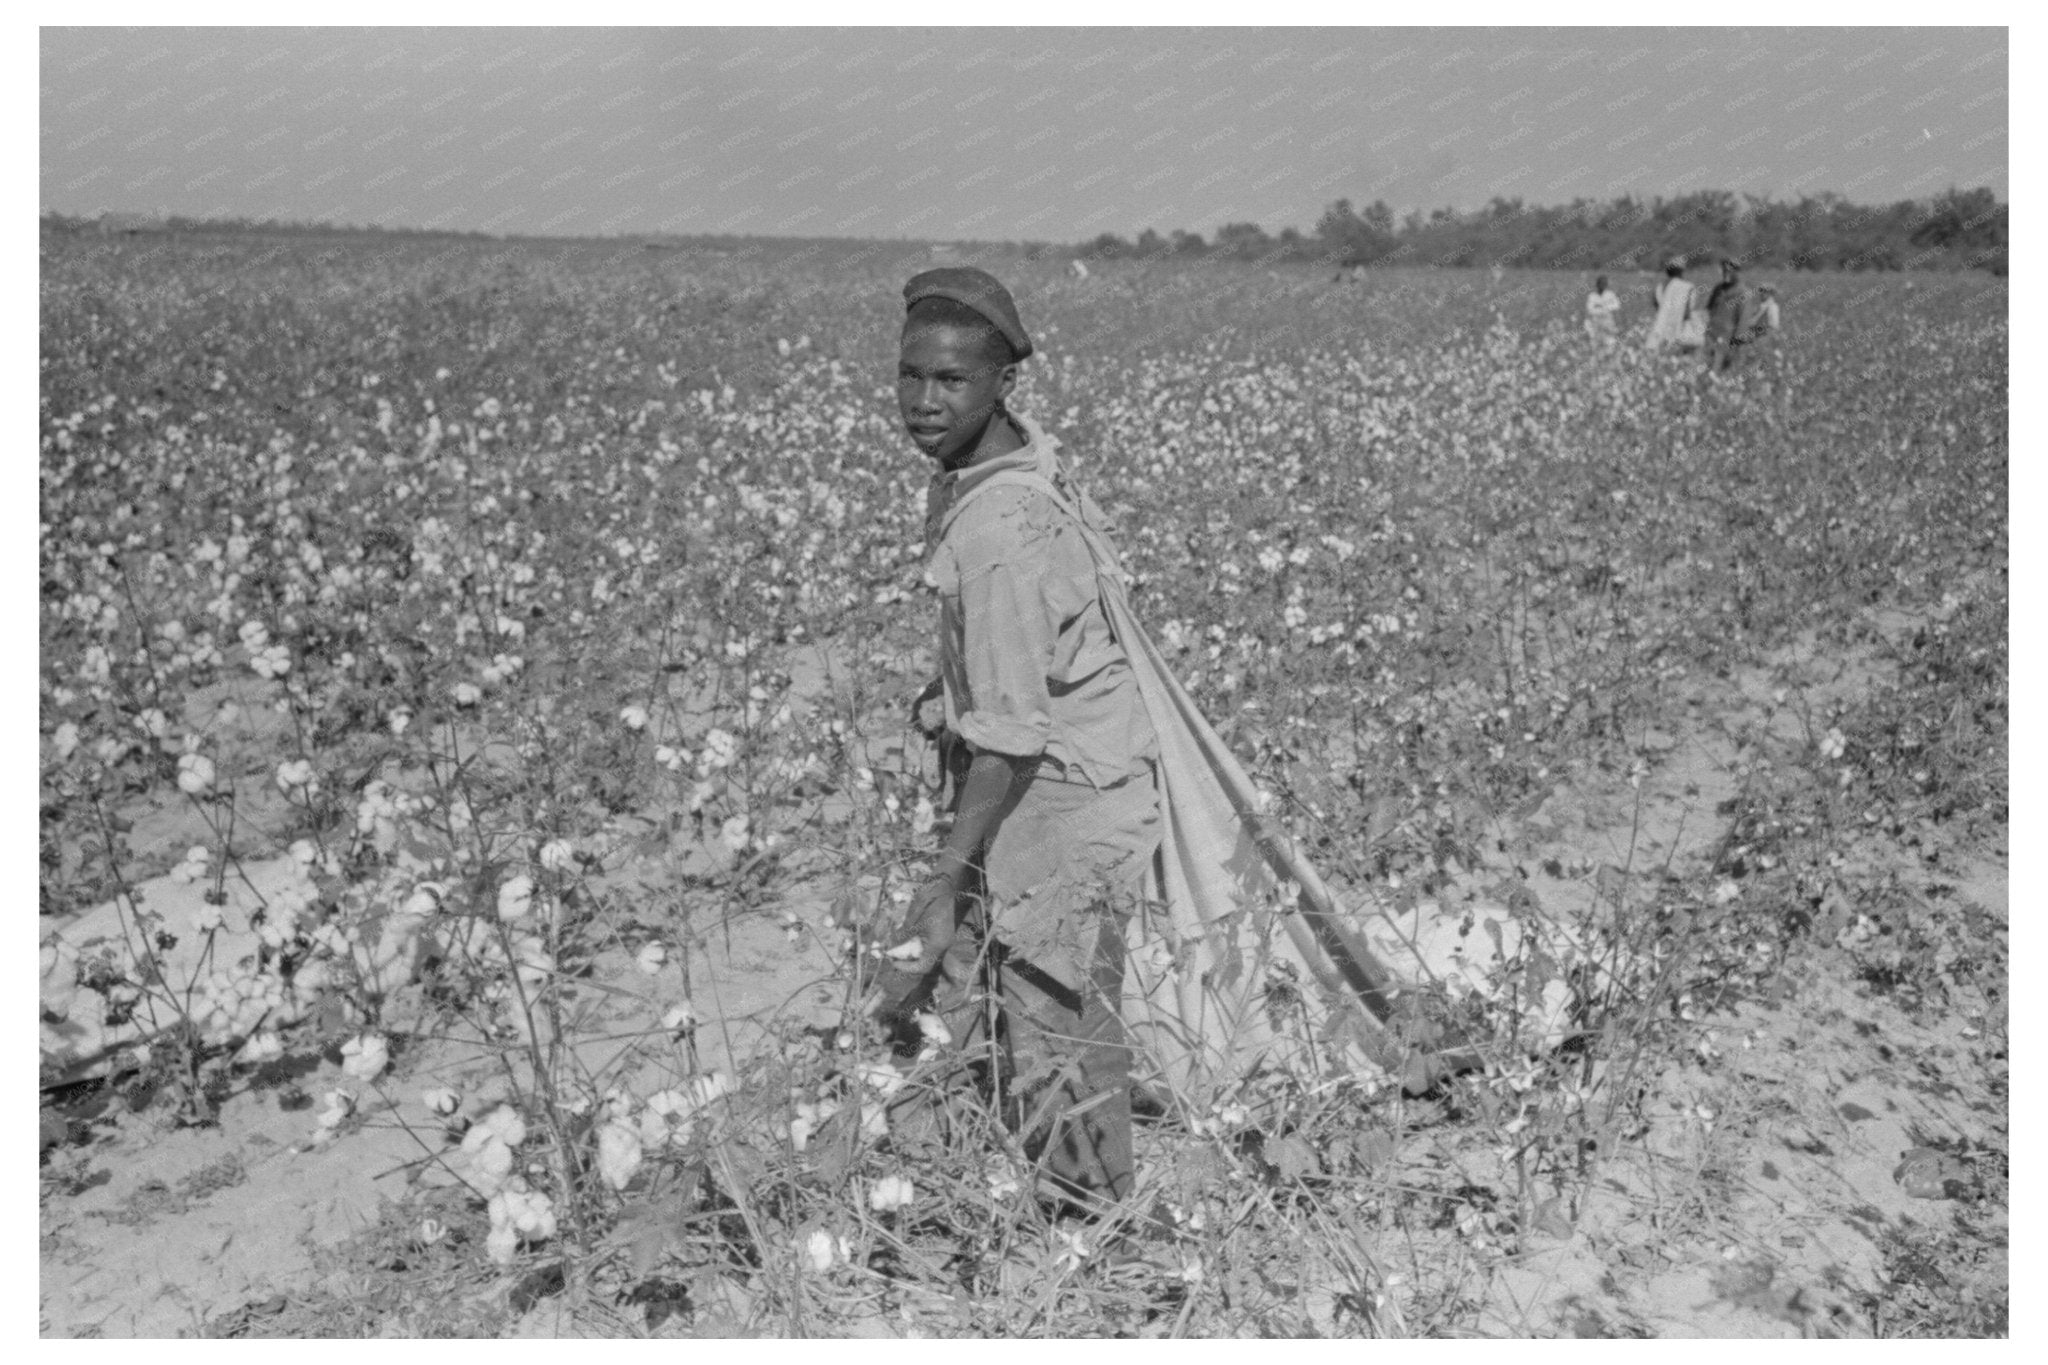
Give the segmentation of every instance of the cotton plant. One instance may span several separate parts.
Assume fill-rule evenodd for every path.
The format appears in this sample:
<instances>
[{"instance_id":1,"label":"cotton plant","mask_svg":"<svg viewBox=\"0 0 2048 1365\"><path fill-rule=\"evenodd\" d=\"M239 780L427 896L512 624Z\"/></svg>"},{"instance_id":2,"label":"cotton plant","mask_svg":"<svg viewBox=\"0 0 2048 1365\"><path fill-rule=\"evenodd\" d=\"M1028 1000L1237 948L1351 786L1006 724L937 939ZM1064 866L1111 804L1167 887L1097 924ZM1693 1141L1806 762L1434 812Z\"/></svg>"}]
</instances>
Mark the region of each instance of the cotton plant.
<instances>
[{"instance_id":1,"label":"cotton plant","mask_svg":"<svg viewBox=\"0 0 2048 1365\"><path fill-rule=\"evenodd\" d=\"M832 1118L840 1112L842 1106L838 1100L828 1096L818 1096L808 1099L795 1099L792 1104L792 1116L786 1127L793 1150L800 1153L806 1151L813 1136Z\"/></svg>"},{"instance_id":2,"label":"cotton plant","mask_svg":"<svg viewBox=\"0 0 2048 1365\"><path fill-rule=\"evenodd\" d=\"M177 866L172 869L170 876L175 883L189 885L206 880L211 874L211 851L206 845L195 845L190 847Z\"/></svg>"},{"instance_id":3,"label":"cotton plant","mask_svg":"<svg viewBox=\"0 0 2048 1365\"><path fill-rule=\"evenodd\" d=\"M459 1148L466 1161L465 1177L472 1188L487 1196L496 1193L512 1175L517 1161L516 1150L527 1139L527 1127L523 1118L510 1105L500 1105L468 1127Z\"/></svg>"},{"instance_id":4,"label":"cotton plant","mask_svg":"<svg viewBox=\"0 0 2048 1365\"><path fill-rule=\"evenodd\" d=\"M686 1147L697 1133L698 1125L714 1104L734 1093L736 1088L732 1077L722 1069L696 1075L686 1086L663 1089L648 1096L638 1120L640 1138L644 1148L655 1152Z\"/></svg>"},{"instance_id":5,"label":"cotton plant","mask_svg":"<svg viewBox=\"0 0 2048 1365\"><path fill-rule=\"evenodd\" d=\"M321 1143L331 1141L345 1122L356 1112L357 1098L355 1092L345 1089L336 1089L325 1093L323 1107L317 1115L314 1142Z\"/></svg>"},{"instance_id":6,"label":"cotton plant","mask_svg":"<svg viewBox=\"0 0 2048 1365\"><path fill-rule=\"evenodd\" d=\"M624 1191L642 1166L646 1149L640 1127L625 1116L615 1116L604 1123L597 1132L597 1167L601 1177L613 1191Z\"/></svg>"},{"instance_id":7,"label":"cotton plant","mask_svg":"<svg viewBox=\"0 0 2048 1365\"><path fill-rule=\"evenodd\" d=\"M491 1260L500 1265L510 1265L515 1261L520 1244L545 1242L555 1237L558 1229L554 1202L546 1193L533 1189L523 1177L513 1176L492 1193L486 1203L490 1227L486 1242L486 1251Z\"/></svg>"},{"instance_id":8,"label":"cotton plant","mask_svg":"<svg viewBox=\"0 0 2048 1365\"><path fill-rule=\"evenodd\" d=\"M343 1075L367 1083L376 1080L387 1068L390 1060L388 1043L380 1034L359 1034L342 1045Z\"/></svg>"}]
</instances>

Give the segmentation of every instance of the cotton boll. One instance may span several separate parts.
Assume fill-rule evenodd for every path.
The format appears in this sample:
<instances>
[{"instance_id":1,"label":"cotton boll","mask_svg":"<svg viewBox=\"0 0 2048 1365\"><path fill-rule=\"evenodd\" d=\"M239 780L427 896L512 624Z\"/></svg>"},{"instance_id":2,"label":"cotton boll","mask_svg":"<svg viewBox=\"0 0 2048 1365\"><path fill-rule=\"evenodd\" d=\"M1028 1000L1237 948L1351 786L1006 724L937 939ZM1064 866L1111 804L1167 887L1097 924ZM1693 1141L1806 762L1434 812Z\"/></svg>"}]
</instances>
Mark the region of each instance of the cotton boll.
<instances>
[{"instance_id":1,"label":"cotton boll","mask_svg":"<svg viewBox=\"0 0 2048 1365\"><path fill-rule=\"evenodd\" d=\"M916 1199L916 1188L906 1176L888 1176L877 1182L870 1192L869 1200L870 1208L880 1214L909 1207Z\"/></svg>"},{"instance_id":2,"label":"cotton boll","mask_svg":"<svg viewBox=\"0 0 2048 1365\"><path fill-rule=\"evenodd\" d=\"M643 1152L641 1139L635 1125L622 1120L615 1120L606 1124L599 1132L598 1166L601 1175L614 1190L624 1190L642 1164Z\"/></svg>"},{"instance_id":3,"label":"cotton boll","mask_svg":"<svg viewBox=\"0 0 2048 1365\"><path fill-rule=\"evenodd\" d=\"M720 842L728 852L737 855L747 847L751 835L750 822L747 816L742 813L726 818L721 827L720 834Z\"/></svg>"},{"instance_id":4,"label":"cotton boll","mask_svg":"<svg viewBox=\"0 0 2048 1365\"><path fill-rule=\"evenodd\" d=\"M202 755L187 754L180 757L178 764L178 784L180 789L191 795L201 795L212 789L216 776L215 767L211 760Z\"/></svg>"},{"instance_id":5,"label":"cotton boll","mask_svg":"<svg viewBox=\"0 0 2048 1365\"><path fill-rule=\"evenodd\" d=\"M258 1065L274 1061L282 1057L284 1050L282 1039L275 1030L265 1030L252 1035L236 1055L236 1060L245 1064Z\"/></svg>"},{"instance_id":6,"label":"cotton boll","mask_svg":"<svg viewBox=\"0 0 2048 1365\"><path fill-rule=\"evenodd\" d=\"M344 1075L367 1082L373 1080L385 1070L389 1063L388 1047L382 1036L365 1033L344 1044L342 1049Z\"/></svg>"},{"instance_id":7,"label":"cotton boll","mask_svg":"<svg viewBox=\"0 0 2048 1365\"><path fill-rule=\"evenodd\" d=\"M517 1231L508 1224L494 1224L486 1240L486 1253L494 1263L501 1265L511 1265L516 1258L518 1243Z\"/></svg>"},{"instance_id":8,"label":"cotton boll","mask_svg":"<svg viewBox=\"0 0 2048 1365\"><path fill-rule=\"evenodd\" d=\"M508 879L499 889L497 900L497 909L500 920L507 922L519 922L531 914L534 885L531 877L521 874Z\"/></svg>"}]
</instances>

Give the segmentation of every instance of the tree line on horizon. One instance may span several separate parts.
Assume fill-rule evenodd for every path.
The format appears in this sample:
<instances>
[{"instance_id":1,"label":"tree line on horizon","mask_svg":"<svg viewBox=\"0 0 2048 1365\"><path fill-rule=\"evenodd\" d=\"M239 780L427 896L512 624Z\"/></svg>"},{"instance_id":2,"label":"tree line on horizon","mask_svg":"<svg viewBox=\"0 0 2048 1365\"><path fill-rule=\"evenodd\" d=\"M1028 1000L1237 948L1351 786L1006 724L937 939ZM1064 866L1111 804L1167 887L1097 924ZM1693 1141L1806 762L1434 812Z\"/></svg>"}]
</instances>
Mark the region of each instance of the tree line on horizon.
<instances>
[{"instance_id":1,"label":"tree line on horizon","mask_svg":"<svg viewBox=\"0 0 2048 1365\"><path fill-rule=\"evenodd\" d=\"M1290 226L1273 235L1251 222L1226 223L1211 241L1180 228L1163 235L1149 226L1133 240L1106 232L1083 244L1009 243L1028 257L1083 260L1219 258L1261 262L1312 262L1339 268L1401 266L1491 266L1599 271L1655 270L1672 254L1700 263L1731 252L1753 267L1814 271L1985 270L2002 278L2007 274L2008 208L1989 188L1951 189L1933 198L1864 206L1828 191L1785 202L1710 189L1672 198L1578 199L1567 205L1533 206L1502 196L1475 210L1443 208L1399 216L1381 200L1357 209L1345 198L1329 206L1309 233ZM81 217L46 211L40 216L44 230L70 233L190 231L357 235L504 240L488 232L115 213ZM626 234L620 239L665 244L740 246L752 239Z\"/></svg>"},{"instance_id":2,"label":"tree line on horizon","mask_svg":"<svg viewBox=\"0 0 2048 1365\"><path fill-rule=\"evenodd\" d=\"M1535 206L1503 196L1476 210L1437 209L1398 217L1382 200L1358 209L1346 198L1329 206L1309 234L1290 227L1270 236L1254 222L1226 223L1212 241L1178 228L1163 236L1149 227L1133 241L1108 233L1061 253L1094 260L1209 256L1271 261L1316 261L1342 268L1384 266L1509 267L1620 271L1656 269L1673 254L1696 262L1734 253L1749 266L1815 271L1983 269L2002 277L2007 271L2008 209L1989 188L1950 189L1936 198L1860 206L1830 191L1783 202L1712 189L1670 198L1578 199L1567 205Z\"/></svg>"}]
</instances>

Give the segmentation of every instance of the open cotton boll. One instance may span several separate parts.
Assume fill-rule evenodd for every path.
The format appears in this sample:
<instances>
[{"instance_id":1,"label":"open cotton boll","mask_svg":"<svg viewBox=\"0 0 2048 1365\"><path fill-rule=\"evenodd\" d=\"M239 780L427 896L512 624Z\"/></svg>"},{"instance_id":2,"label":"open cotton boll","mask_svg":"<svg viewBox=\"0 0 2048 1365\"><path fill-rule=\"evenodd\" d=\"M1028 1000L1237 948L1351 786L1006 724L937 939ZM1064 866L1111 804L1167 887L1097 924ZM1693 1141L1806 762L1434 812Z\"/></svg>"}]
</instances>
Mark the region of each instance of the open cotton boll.
<instances>
[{"instance_id":1,"label":"open cotton boll","mask_svg":"<svg viewBox=\"0 0 2048 1365\"><path fill-rule=\"evenodd\" d=\"M705 733L699 760L700 772L706 773L728 767L738 756L738 742L736 738L721 728L715 727Z\"/></svg>"},{"instance_id":2,"label":"open cotton boll","mask_svg":"<svg viewBox=\"0 0 2048 1365\"><path fill-rule=\"evenodd\" d=\"M325 1095L326 1108L316 1117L321 1134L332 1133L356 1108L356 1098L352 1091L345 1090L334 1090Z\"/></svg>"},{"instance_id":3,"label":"open cotton boll","mask_svg":"<svg viewBox=\"0 0 2048 1365\"><path fill-rule=\"evenodd\" d=\"M542 1241L552 1238L557 1230L557 1221L551 1199L540 1192L526 1191L515 1213L515 1227L527 1240Z\"/></svg>"},{"instance_id":4,"label":"open cotton boll","mask_svg":"<svg viewBox=\"0 0 2048 1365\"><path fill-rule=\"evenodd\" d=\"M522 984L531 989L541 987L556 970L554 958L547 950L544 942L537 935L521 934L514 944L517 958L517 974Z\"/></svg>"},{"instance_id":5,"label":"open cotton boll","mask_svg":"<svg viewBox=\"0 0 2048 1365\"><path fill-rule=\"evenodd\" d=\"M857 1063L856 1072L861 1082L875 1091L885 1099L894 1097L905 1083L905 1076L889 1062L877 1060L868 1060Z\"/></svg>"},{"instance_id":6,"label":"open cotton boll","mask_svg":"<svg viewBox=\"0 0 2048 1365\"><path fill-rule=\"evenodd\" d=\"M367 1082L373 1080L385 1070L389 1062L388 1047L382 1036L366 1034L356 1037L343 1045L343 1074Z\"/></svg>"},{"instance_id":7,"label":"open cotton boll","mask_svg":"<svg viewBox=\"0 0 2048 1365\"><path fill-rule=\"evenodd\" d=\"M883 1102L863 1099L861 1103L861 1132L863 1137L871 1141L880 1141L888 1138L888 1105Z\"/></svg>"},{"instance_id":8,"label":"open cotton boll","mask_svg":"<svg viewBox=\"0 0 2048 1365\"><path fill-rule=\"evenodd\" d=\"M510 1148L519 1146L526 1138L526 1125L518 1113L508 1105L500 1105L471 1128L463 1143L463 1150L474 1153L490 1141L495 1140Z\"/></svg>"},{"instance_id":9,"label":"open cotton boll","mask_svg":"<svg viewBox=\"0 0 2048 1365\"><path fill-rule=\"evenodd\" d=\"M941 1055L944 1049L950 1046L954 1040L950 1030L940 1016L935 1013L925 1012L916 1015L916 1022L921 1035L922 1045L918 1053L918 1061L923 1062L930 1061Z\"/></svg>"},{"instance_id":10,"label":"open cotton boll","mask_svg":"<svg viewBox=\"0 0 2048 1365\"><path fill-rule=\"evenodd\" d=\"M195 845L190 848L181 862L171 873L172 879L182 884L189 884L204 878L209 870L210 852L204 845Z\"/></svg>"},{"instance_id":11,"label":"open cotton boll","mask_svg":"<svg viewBox=\"0 0 2048 1365\"><path fill-rule=\"evenodd\" d=\"M511 878L500 886L497 898L497 909L500 919L509 922L515 922L523 919L532 911L533 879L523 873Z\"/></svg>"},{"instance_id":12,"label":"open cotton boll","mask_svg":"<svg viewBox=\"0 0 2048 1365\"><path fill-rule=\"evenodd\" d=\"M191 795L200 795L210 790L215 782L216 772L211 760L202 755L186 753L179 758L177 779L180 789Z\"/></svg>"},{"instance_id":13,"label":"open cotton boll","mask_svg":"<svg viewBox=\"0 0 2048 1365\"><path fill-rule=\"evenodd\" d=\"M515 1163L515 1157L510 1147L496 1138L489 1138L469 1153L469 1163L474 1183L484 1190L495 1189L509 1177Z\"/></svg>"},{"instance_id":14,"label":"open cotton boll","mask_svg":"<svg viewBox=\"0 0 2048 1365\"><path fill-rule=\"evenodd\" d=\"M893 1175L882 1178L870 1191L869 1202L871 1209L879 1213L890 1212L908 1207L916 1200L916 1189L907 1177Z\"/></svg>"},{"instance_id":15,"label":"open cotton boll","mask_svg":"<svg viewBox=\"0 0 2048 1365\"><path fill-rule=\"evenodd\" d=\"M814 1271L820 1274L829 1272L839 1258L839 1248L836 1239L830 1234L822 1230L817 1230L810 1233L804 1244L804 1253Z\"/></svg>"},{"instance_id":16,"label":"open cotton boll","mask_svg":"<svg viewBox=\"0 0 2048 1365\"><path fill-rule=\"evenodd\" d=\"M509 1224L494 1224L486 1239L486 1253L493 1262L500 1265L511 1265L516 1258L519 1239L516 1230Z\"/></svg>"},{"instance_id":17,"label":"open cotton boll","mask_svg":"<svg viewBox=\"0 0 2048 1365\"><path fill-rule=\"evenodd\" d=\"M613 1190L623 1191L643 1163L643 1148L640 1135L633 1123L615 1119L600 1128L598 1139L598 1166L601 1176Z\"/></svg>"},{"instance_id":18,"label":"open cotton boll","mask_svg":"<svg viewBox=\"0 0 2048 1365\"><path fill-rule=\"evenodd\" d=\"M252 1035L236 1055L236 1061L248 1064L262 1064L277 1060L285 1053L282 1038L273 1030L265 1030Z\"/></svg>"}]
</instances>

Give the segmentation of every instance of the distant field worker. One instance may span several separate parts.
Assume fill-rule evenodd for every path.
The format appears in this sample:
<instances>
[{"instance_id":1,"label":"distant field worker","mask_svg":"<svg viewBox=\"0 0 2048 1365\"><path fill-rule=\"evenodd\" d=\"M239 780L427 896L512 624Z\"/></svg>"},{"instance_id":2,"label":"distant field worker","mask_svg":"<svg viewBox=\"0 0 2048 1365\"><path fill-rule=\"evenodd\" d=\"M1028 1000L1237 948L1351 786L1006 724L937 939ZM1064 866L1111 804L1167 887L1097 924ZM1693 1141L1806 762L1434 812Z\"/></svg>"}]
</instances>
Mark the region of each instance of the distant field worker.
<instances>
[{"instance_id":1,"label":"distant field worker","mask_svg":"<svg viewBox=\"0 0 2048 1365\"><path fill-rule=\"evenodd\" d=\"M1653 351L1676 351L1694 349L1704 340L1705 318L1693 312L1694 286L1685 279L1686 262L1682 256L1672 256L1665 261L1665 279L1656 290L1657 310L1646 340L1647 348Z\"/></svg>"},{"instance_id":2,"label":"distant field worker","mask_svg":"<svg viewBox=\"0 0 2048 1365\"><path fill-rule=\"evenodd\" d=\"M1755 318L1744 338L1746 343L1755 343L1775 336L1781 325L1780 307L1775 286L1766 282L1758 286L1757 293L1759 300Z\"/></svg>"},{"instance_id":3,"label":"distant field worker","mask_svg":"<svg viewBox=\"0 0 2048 1365\"><path fill-rule=\"evenodd\" d=\"M1589 336L1597 340L1610 343L1618 337L1618 316L1622 305L1619 296L1610 288L1607 275L1596 276L1594 288L1585 301L1585 330Z\"/></svg>"},{"instance_id":4,"label":"distant field worker","mask_svg":"<svg viewBox=\"0 0 2048 1365\"><path fill-rule=\"evenodd\" d=\"M1731 255L1723 258L1721 266L1722 278L1709 295L1705 307L1707 326L1706 364L1709 371L1735 369L1739 360L1739 347L1744 344L1755 321L1756 309L1751 291L1740 279L1742 263Z\"/></svg>"}]
</instances>

